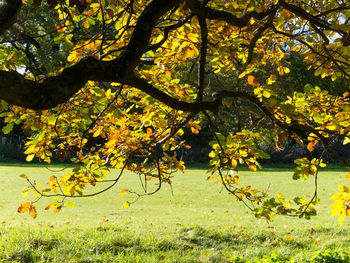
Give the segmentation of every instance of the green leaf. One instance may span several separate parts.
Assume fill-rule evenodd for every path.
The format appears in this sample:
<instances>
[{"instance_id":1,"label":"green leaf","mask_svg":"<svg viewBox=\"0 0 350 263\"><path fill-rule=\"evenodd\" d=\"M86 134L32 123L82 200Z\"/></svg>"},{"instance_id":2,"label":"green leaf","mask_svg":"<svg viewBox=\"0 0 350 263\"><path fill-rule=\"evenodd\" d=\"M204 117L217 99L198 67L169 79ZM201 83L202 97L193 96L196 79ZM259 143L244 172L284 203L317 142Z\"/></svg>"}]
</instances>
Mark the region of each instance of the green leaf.
<instances>
[{"instance_id":1,"label":"green leaf","mask_svg":"<svg viewBox=\"0 0 350 263\"><path fill-rule=\"evenodd\" d=\"M8 134L12 131L13 127L13 123L10 123L8 124L2 128L2 130L4 134Z\"/></svg>"}]
</instances>

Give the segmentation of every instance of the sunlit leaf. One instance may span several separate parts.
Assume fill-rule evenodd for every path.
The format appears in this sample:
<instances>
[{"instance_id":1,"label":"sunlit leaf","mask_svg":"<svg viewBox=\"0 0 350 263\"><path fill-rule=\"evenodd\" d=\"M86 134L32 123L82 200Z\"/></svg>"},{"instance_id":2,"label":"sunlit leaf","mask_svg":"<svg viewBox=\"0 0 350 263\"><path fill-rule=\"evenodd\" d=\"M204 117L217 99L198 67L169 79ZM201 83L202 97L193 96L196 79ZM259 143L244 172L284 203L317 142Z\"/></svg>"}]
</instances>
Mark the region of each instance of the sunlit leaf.
<instances>
[{"instance_id":1,"label":"sunlit leaf","mask_svg":"<svg viewBox=\"0 0 350 263\"><path fill-rule=\"evenodd\" d=\"M26 179L28 179L28 176L24 174L21 174L20 177Z\"/></svg>"},{"instance_id":2,"label":"sunlit leaf","mask_svg":"<svg viewBox=\"0 0 350 263\"><path fill-rule=\"evenodd\" d=\"M55 213L57 213L61 211L62 207L62 205L58 205L60 206L55 207L53 211Z\"/></svg>"},{"instance_id":3,"label":"sunlit leaf","mask_svg":"<svg viewBox=\"0 0 350 263\"><path fill-rule=\"evenodd\" d=\"M254 172L258 171L257 170L257 166L253 164L251 164L250 166L249 164L249 169Z\"/></svg>"},{"instance_id":4,"label":"sunlit leaf","mask_svg":"<svg viewBox=\"0 0 350 263\"><path fill-rule=\"evenodd\" d=\"M346 174L345 178L349 180L350 180L350 172Z\"/></svg>"},{"instance_id":5,"label":"sunlit leaf","mask_svg":"<svg viewBox=\"0 0 350 263\"><path fill-rule=\"evenodd\" d=\"M75 204L74 203L64 202L64 206L68 207L69 208L74 208L75 206Z\"/></svg>"},{"instance_id":6,"label":"sunlit leaf","mask_svg":"<svg viewBox=\"0 0 350 263\"><path fill-rule=\"evenodd\" d=\"M125 208L129 208L130 207L130 203L127 201L123 203L123 207Z\"/></svg>"},{"instance_id":7,"label":"sunlit leaf","mask_svg":"<svg viewBox=\"0 0 350 263\"><path fill-rule=\"evenodd\" d=\"M37 216L37 212L35 207L32 203L29 208L29 215L33 218L35 219Z\"/></svg>"},{"instance_id":8,"label":"sunlit leaf","mask_svg":"<svg viewBox=\"0 0 350 263\"><path fill-rule=\"evenodd\" d=\"M251 86L259 87L260 85L260 83L258 81L255 77L256 76L250 75L248 75L248 84L253 85Z\"/></svg>"},{"instance_id":9,"label":"sunlit leaf","mask_svg":"<svg viewBox=\"0 0 350 263\"><path fill-rule=\"evenodd\" d=\"M122 189L120 195L122 198L126 193L127 191L128 193L128 189Z\"/></svg>"},{"instance_id":10,"label":"sunlit leaf","mask_svg":"<svg viewBox=\"0 0 350 263\"><path fill-rule=\"evenodd\" d=\"M25 202L27 203L23 203L18 207L17 211L20 213L24 213L24 212L28 211L29 207L30 209L31 203L29 202Z\"/></svg>"},{"instance_id":11,"label":"sunlit leaf","mask_svg":"<svg viewBox=\"0 0 350 263\"><path fill-rule=\"evenodd\" d=\"M30 193L30 189L28 188L27 188L23 190L22 193L22 197L24 197Z\"/></svg>"}]
</instances>

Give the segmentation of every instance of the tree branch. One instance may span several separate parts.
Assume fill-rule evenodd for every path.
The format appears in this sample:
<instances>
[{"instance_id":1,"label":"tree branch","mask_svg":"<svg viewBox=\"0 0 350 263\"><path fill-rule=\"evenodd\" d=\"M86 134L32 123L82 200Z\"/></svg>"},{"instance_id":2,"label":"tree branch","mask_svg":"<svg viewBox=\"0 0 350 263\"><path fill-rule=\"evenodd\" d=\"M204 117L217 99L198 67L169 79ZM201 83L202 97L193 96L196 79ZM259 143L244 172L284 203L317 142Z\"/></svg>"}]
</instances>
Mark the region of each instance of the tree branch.
<instances>
[{"instance_id":1,"label":"tree branch","mask_svg":"<svg viewBox=\"0 0 350 263\"><path fill-rule=\"evenodd\" d=\"M209 110L217 114L218 109L221 104L219 100L210 101L196 102L192 102L194 103L181 101L172 97L156 88L151 84L146 81L148 80L142 79L134 76L130 76L124 79L124 83L128 85L132 86L144 92L174 109L180 110L188 112L197 113L204 110Z\"/></svg>"},{"instance_id":2,"label":"tree branch","mask_svg":"<svg viewBox=\"0 0 350 263\"><path fill-rule=\"evenodd\" d=\"M203 17L198 17L200 27L201 31L201 40L200 53L200 57L198 73L198 94L197 101L202 101L203 97L204 88L205 82L205 76L206 72L205 70L207 53L208 39L208 30L205 18Z\"/></svg>"},{"instance_id":3,"label":"tree branch","mask_svg":"<svg viewBox=\"0 0 350 263\"><path fill-rule=\"evenodd\" d=\"M37 110L52 108L66 101L82 88L87 81L94 81L123 82L123 79L131 73L138 64L143 53L147 50L153 29L160 18L167 12L176 6L181 0L153 0L144 10L140 16L134 30L127 47L123 51L118 58L111 61L99 61L90 57L84 58L75 65L65 69L62 73L56 76L47 78L43 82L39 83L25 78L20 74L16 72L0 71L0 98L12 104ZM12 2L8 6L14 6Z\"/></svg>"},{"instance_id":4,"label":"tree branch","mask_svg":"<svg viewBox=\"0 0 350 263\"><path fill-rule=\"evenodd\" d=\"M154 51L161 47L167 40L170 32L182 26L188 22L189 21L190 21L193 16L194 15L190 15L186 17L186 18L179 22L165 27L165 28L162 29L163 31L164 36L163 37L159 42L151 45L146 49L148 50L152 50Z\"/></svg>"},{"instance_id":5,"label":"tree branch","mask_svg":"<svg viewBox=\"0 0 350 263\"><path fill-rule=\"evenodd\" d=\"M20 10L22 5L22 1L20 0L3 0L0 4L0 35L4 33L16 20L18 14Z\"/></svg>"},{"instance_id":6,"label":"tree branch","mask_svg":"<svg viewBox=\"0 0 350 263\"><path fill-rule=\"evenodd\" d=\"M200 17L204 17L211 20L219 20L224 21L231 25L236 26L240 28L247 26L251 18L254 18L258 20L262 20L263 19L272 13L276 11L277 6L273 6L264 12L259 13L255 11L247 13L241 17L237 17L234 15L226 11L212 9L212 8L202 5L199 1L195 0L186 0L187 4L193 13Z\"/></svg>"},{"instance_id":7,"label":"tree branch","mask_svg":"<svg viewBox=\"0 0 350 263\"><path fill-rule=\"evenodd\" d=\"M279 1L280 5L289 11L302 18L324 29L329 29L329 23L326 21L324 21L317 16L314 16L309 13L300 7L297 6L292 4L287 3L283 0L284 1ZM337 31L333 29L331 29L334 31Z\"/></svg>"}]
</instances>

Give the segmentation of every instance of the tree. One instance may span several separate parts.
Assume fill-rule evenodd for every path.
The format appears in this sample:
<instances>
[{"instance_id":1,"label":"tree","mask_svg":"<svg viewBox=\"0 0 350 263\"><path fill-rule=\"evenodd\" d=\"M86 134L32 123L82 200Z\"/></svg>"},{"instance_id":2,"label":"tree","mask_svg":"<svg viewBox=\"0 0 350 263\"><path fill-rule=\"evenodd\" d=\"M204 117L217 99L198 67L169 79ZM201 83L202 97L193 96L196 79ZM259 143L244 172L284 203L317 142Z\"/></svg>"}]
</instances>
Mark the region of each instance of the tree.
<instances>
[{"instance_id":1,"label":"tree","mask_svg":"<svg viewBox=\"0 0 350 263\"><path fill-rule=\"evenodd\" d=\"M289 57L291 52L297 52L307 65L315 70L315 74L348 83L350 71L348 60L350 49L350 3L346 1L323 1L253 0L249 1L201 0L46 0L4 0L0 7L1 53L0 93L2 114L7 124L3 130L9 132L15 122L34 133L26 144L27 162L37 157L50 164L53 153L61 160L69 158L81 165L63 176L50 178L46 190L36 186L24 174L31 186L24 192L33 191L39 197L56 197L55 201L46 207L58 213L69 197L92 196L101 193L84 194L84 189L106 180L112 183L102 191L110 190L117 182L125 169L144 176L144 193L134 193L139 196L155 193L165 183L171 184L172 173L177 170L184 171L186 165L173 153L178 148L189 147L181 138L185 124L195 134L200 133L201 120L206 119L215 138L212 142L210 179L216 177L230 194L247 205L257 217L272 220L275 213L309 218L317 213L312 206L318 202L316 189L313 197L309 202L299 196L287 202L281 193L271 198L267 193L239 184L239 177L233 173L239 164L247 165L254 172L260 167L258 160L269 156L260 149L261 136L257 130L226 131L221 133L216 129L222 121L222 109L237 111L239 105L250 105L252 125L263 119L268 120L271 133L275 134L275 146L291 137L301 145L306 144L310 153L318 143L326 152L350 167L349 161L329 147L332 141L342 139L345 145L350 142L350 120L348 91L341 95L329 93L316 86L306 85L302 92L292 91L287 95L273 84L289 72ZM320 155L319 159L298 158L293 178L304 180L311 176L317 178L319 168L325 166ZM350 195L348 186L339 186L340 192L334 195L333 215L340 215L340 220L350 213ZM18 210L36 216L36 210L33 202L22 204ZM185 76L180 70L189 66L198 71L196 81ZM105 179L109 171L108 165L120 169L119 177ZM214 92L211 83L221 79L222 87ZM156 189L150 193L146 184L155 181ZM304 141L297 135L302 130L309 137Z\"/></svg>"}]
</instances>

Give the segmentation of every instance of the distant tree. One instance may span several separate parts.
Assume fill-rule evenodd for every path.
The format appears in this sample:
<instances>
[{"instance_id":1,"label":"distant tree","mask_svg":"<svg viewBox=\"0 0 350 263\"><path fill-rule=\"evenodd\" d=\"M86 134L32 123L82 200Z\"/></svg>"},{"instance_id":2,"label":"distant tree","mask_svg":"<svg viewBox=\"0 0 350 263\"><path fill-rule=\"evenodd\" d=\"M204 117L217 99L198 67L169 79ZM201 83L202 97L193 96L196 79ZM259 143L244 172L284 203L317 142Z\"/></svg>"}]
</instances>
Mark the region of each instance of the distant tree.
<instances>
[{"instance_id":1,"label":"distant tree","mask_svg":"<svg viewBox=\"0 0 350 263\"><path fill-rule=\"evenodd\" d=\"M281 193L275 198L248 185L242 186L234 172L239 164L247 165L254 172L260 167L259 159L269 157L260 147L261 134L244 123L237 123L239 128L235 131L220 132L219 128L232 120L221 117L231 109L235 116L242 114L240 105L248 105L253 114L249 117L253 125L264 117L270 125L268 132L275 135L275 147L291 138L312 152L316 145L321 145L326 152L349 166L349 161L329 147L332 141L342 139L345 145L350 142L350 110L348 93L330 92L312 85L284 90L273 85L279 78L287 75L290 70L288 58L291 52L297 52L302 60L320 76L348 83L350 68L348 60L350 52L350 1L303 1L271 0L260 1L186 0L91 0L3 0L0 7L1 54L0 85L1 111L7 125L3 128L7 133L15 122L34 133L26 144L27 162L37 157L50 164L53 153L62 160L69 158L80 166L60 177L50 176L48 188L42 189L34 185L27 177L30 187L25 192L34 191L39 197L56 197L55 201L47 206L57 212L64 206L68 206L67 199L78 196L92 196L109 189L115 185L125 169L144 176L144 193L136 193L140 196L155 193L165 183L171 184L171 176L175 170L185 171L185 164L174 154L177 148L188 147L181 137L186 124L194 135L201 132L201 120L206 119L214 139L211 143L210 163L212 167L209 179L216 177L230 194L246 204L258 218L272 219L276 213L309 218L317 213L312 206L318 202L317 191L309 202L299 196L287 202ZM294 179L306 179L310 176L317 177L319 168L325 166L320 155L319 159L297 159ZM334 196L333 216L339 214L341 222L350 212L350 195L348 186L339 186L340 192ZM119 177L107 180L112 183L102 191L84 195L85 188L104 181L109 171L107 165L120 169ZM187 64L198 71L196 81L189 82L178 73ZM35 203L24 203L19 208L19 212L29 211L31 216L36 217ZM152 178L156 185L154 192L148 192L146 186ZM220 78L222 87L213 89L212 83ZM298 136L299 130L308 133L305 142Z\"/></svg>"}]
</instances>

